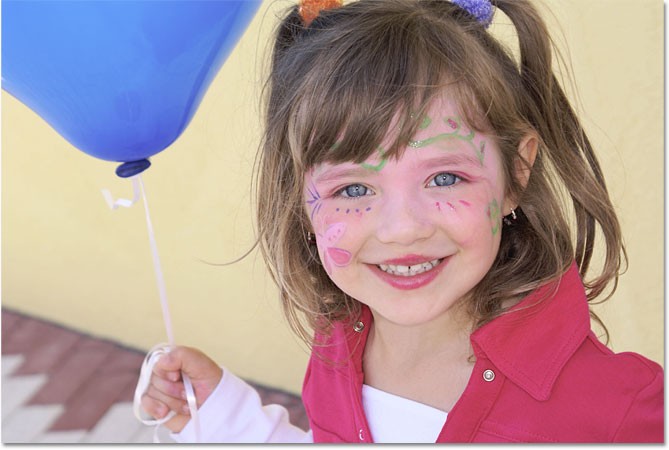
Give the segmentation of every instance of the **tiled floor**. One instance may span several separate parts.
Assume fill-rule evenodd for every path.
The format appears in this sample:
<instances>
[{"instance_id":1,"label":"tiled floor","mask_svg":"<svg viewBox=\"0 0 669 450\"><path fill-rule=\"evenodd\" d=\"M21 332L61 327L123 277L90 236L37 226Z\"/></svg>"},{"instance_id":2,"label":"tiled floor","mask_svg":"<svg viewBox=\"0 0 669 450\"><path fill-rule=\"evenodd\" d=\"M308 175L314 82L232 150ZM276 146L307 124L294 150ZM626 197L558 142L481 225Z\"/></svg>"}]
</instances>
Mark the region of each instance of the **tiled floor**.
<instances>
[{"instance_id":1,"label":"tiled floor","mask_svg":"<svg viewBox=\"0 0 669 450\"><path fill-rule=\"evenodd\" d=\"M97 443L127 443L152 442L152 429L137 421L132 411L132 399L144 353L78 333L50 323L2 308L2 443L72 443L76 442ZM308 430L308 421L299 397L279 391L255 385L264 403L279 403L288 409L292 423ZM168 434L163 428L160 441L170 441Z\"/></svg>"}]
</instances>

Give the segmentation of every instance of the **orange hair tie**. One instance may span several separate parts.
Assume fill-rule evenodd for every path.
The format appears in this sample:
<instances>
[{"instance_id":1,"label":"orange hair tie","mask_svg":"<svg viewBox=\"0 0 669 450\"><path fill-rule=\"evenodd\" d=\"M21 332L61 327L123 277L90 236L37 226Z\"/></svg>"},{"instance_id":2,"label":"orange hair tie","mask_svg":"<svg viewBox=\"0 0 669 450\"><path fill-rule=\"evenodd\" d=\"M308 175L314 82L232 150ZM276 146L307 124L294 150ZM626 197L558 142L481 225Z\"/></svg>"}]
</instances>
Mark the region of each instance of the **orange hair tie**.
<instances>
[{"instance_id":1,"label":"orange hair tie","mask_svg":"<svg viewBox=\"0 0 669 450\"><path fill-rule=\"evenodd\" d=\"M317 17L321 11L337 8L343 6L343 0L301 0L298 11L304 21L305 26L308 27L313 20Z\"/></svg>"}]
</instances>

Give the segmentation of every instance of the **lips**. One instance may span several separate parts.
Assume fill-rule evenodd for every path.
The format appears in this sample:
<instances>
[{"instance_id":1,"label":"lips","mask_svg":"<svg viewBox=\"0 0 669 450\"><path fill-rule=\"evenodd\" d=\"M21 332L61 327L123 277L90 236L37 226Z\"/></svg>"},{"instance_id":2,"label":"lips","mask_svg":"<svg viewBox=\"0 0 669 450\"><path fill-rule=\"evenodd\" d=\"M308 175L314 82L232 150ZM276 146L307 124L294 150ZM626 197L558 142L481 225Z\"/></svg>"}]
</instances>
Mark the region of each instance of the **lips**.
<instances>
[{"instance_id":1,"label":"lips","mask_svg":"<svg viewBox=\"0 0 669 450\"><path fill-rule=\"evenodd\" d=\"M416 255L409 255L406 257L392 260L388 260L381 264L385 270L382 270L379 266L371 264L367 265L376 276L396 289L407 290L417 289L426 285L435 279L447 264L450 258L435 258ZM435 260L440 261L437 265L427 270L414 274L410 268L409 273L405 273L404 267L409 266L418 266L426 264L432 265ZM396 270L391 270L392 274L388 272L391 266L401 270L399 275Z\"/></svg>"}]
</instances>

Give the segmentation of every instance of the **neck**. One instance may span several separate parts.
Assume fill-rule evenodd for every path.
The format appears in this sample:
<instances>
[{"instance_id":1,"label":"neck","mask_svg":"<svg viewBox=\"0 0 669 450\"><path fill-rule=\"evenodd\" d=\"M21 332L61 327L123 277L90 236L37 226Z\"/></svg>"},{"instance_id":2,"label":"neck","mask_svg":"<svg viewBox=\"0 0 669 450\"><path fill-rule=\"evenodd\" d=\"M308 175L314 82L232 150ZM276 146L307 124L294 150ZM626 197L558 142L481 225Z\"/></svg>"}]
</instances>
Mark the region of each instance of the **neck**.
<instances>
[{"instance_id":1,"label":"neck","mask_svg":"<svg viewBox=\"0 0 669 450\"><path fill-rule=\"evenodd\" d=\"M373 310L374 324L368 339L368 345L373 346L388 362L397 367L420 367L437 360L441 361L466 362L471 354L470 336L472 325L463 308L454 306L440 316L429 322L416 325L402 325L388 321Z\"/></svg>"}]
</instances>

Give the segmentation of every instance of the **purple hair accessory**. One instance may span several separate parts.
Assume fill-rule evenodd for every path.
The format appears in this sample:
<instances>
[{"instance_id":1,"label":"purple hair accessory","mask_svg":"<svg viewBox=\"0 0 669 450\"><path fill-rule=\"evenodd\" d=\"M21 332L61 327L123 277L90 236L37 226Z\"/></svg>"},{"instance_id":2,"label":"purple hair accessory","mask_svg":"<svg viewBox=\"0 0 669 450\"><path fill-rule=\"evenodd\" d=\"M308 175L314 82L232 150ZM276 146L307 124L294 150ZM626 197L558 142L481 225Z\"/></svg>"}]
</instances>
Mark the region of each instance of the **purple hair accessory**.
<instances>
[{"instance_id":1,"label":"purple hair accessory","mask_svg":"<svg viewBox=\"0 0 669 450\"><path fill-rule=\"evenodd\" d=\"M485 28L488 28L492 20L494 12L493 6L489 0L452 0L452 2L467 12L475 18L477 22L483 24Z\"/></svg>"}]
</instances>

